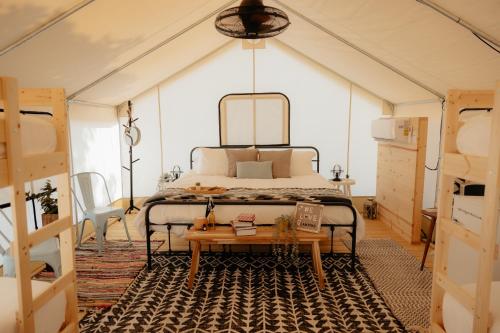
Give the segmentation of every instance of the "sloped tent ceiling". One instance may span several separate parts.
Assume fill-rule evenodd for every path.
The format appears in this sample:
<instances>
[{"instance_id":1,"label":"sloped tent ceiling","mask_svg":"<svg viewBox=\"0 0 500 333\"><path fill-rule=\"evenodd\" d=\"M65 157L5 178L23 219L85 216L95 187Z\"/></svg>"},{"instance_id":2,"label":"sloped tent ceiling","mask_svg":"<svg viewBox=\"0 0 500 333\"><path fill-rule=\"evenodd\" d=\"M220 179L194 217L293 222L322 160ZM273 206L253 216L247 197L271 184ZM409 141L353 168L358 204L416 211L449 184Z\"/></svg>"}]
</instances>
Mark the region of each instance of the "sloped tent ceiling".
<instances>
[{"instance_id":1,"label":"sloped tent ceiling","mask_svg":"<svg viewBox=\"0 0 500 333\"><path fill-rule=\"evenodd\" d=\"M204 0L179 1L175 0L95 0L83 8L0 58L0 74L18 77L21 85L33 87L63 86L69 95L79 92L75 99L116 105L157 84L232 41L216 32L213 23L215 13L225 7L237 5L240 1ZM292 25L286 32L277 37L278 41L390 102L397 103L427 100L436 96L411 81L416 81L442 95L452 88L490 89L500 77L500 56L474 37L470 32L414 0L299 0L289 1L267 0L266 4L282 8L290 15ZM0 4L0 50L56 15L82 2L55 0L2 0ZM438 4L473 24L496 39L500 39L500 2L496 0L433 0ZM407 79L336 39L333 35L339 36L412 78ZM123 66L165 41L169 42L127 66ZM90 89L80 90L95 82Z\"/></svg>"}]
</instances>

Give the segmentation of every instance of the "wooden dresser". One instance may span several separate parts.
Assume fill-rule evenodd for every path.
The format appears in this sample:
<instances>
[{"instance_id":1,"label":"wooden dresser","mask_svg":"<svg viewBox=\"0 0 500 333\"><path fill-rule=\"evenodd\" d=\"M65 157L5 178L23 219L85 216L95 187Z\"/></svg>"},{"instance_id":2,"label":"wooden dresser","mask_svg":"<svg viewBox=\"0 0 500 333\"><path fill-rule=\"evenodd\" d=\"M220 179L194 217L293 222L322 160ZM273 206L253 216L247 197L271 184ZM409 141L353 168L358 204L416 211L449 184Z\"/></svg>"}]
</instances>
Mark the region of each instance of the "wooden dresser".
<instances>
[{"instance_id":1,"label":"wooden dresser","mask_svg":"<svg viewBox=\"0 0 500 333\"><path fill-rule=\"evenodd\" d=\"M376 199L378 203L380 220L389 226L406 240L412 243L420 243L421 215L423 193L428 121L426 117L411 118L403 125L408 127L402 130L401 125L394 140L379 140L378 148L377 181Z\"/></svg>"}]
</instances>

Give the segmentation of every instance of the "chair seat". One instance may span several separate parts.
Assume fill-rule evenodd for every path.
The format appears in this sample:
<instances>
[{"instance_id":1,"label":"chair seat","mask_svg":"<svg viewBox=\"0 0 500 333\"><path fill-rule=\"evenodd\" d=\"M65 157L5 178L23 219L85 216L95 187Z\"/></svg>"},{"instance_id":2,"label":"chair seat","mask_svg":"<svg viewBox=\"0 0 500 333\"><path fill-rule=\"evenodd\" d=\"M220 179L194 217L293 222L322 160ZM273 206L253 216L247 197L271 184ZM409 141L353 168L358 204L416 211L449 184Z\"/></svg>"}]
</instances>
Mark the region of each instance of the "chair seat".
<instances>
[{"instance_id":1,"label":"chair seat","mask_svg":"<svg viewBox=\"0 0 500 333\"><path fill-rule=\"evenodd\" d=\"M45 263L49 265L54 271L57 277L61 276L61 262L59 250L59 239L54 237L53 237L33 247L30 251L30 259L33 261L40 261ZM10 248L3 257L3 272L4 276L13 277L15 276L15 264L14 257L10 253Z\"/></svg>"},{"instance_id":2,"label":"chair seat","mask_svg":"<svg viewBox=\"0 0 500 333\"><path fill-rule=\"evenodd\" d=\"M54 237L55 238L51 238L44 242L33 247L30 251L30 253L32 257L39 256L43 256L49 253L58 253L59 251L59 241L58 239Z\"/></svg>"},{"instance_id":3,"label":"chair seat","mask_svg":"<svg viewBox=\"0 0 500 333\"><path fill-rule=\"evenodd\" d=\"M116 208L109 206L105 206L107 207L98 207L85 211L85 216L90 218L94 217L107 218L116 216L117 217L123 217L125 213L123 208Z\"/></svg>"}]
</instances>

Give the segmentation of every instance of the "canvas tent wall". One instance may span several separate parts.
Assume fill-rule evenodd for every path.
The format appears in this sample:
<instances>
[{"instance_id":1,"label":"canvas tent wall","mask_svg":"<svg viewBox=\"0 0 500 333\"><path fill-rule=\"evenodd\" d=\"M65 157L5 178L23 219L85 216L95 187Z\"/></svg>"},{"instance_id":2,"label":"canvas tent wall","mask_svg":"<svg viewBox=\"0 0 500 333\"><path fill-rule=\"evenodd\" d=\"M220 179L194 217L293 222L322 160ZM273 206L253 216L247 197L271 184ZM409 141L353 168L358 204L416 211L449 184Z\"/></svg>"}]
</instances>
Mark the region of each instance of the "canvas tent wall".
<instances>
[{"instance_id":1,"label":"canvas tent wall","mask_svg":"<svg viewBox=\"0 0 500 333\"><path fill-rule=\"evenodd\" d=\"M39 86L45 84L65 87L69 95L80 92L75 98L112 105L116 105L146 90L223 45L229 39L217 33L213 27L214 16L220 9L239 3L235 1L208 0L178 1L142 0L139 8L136 1L94 0L64 19L0 57L0 72L18 77L24 86ZM441 95L453 87L474 87L479 89L491 87L500 73L500 59L495 52L483 44L467 30L416 1L387 0L383 1L361 0L347 2L339 0L299 0L291 2L269 0L267 4L285 8L291 17L292 26L276 39L305 54L392 103L406 102L434 98L433 94L331 36L336 35L433 91ZM0 6L0 15L3 28L0 46L4 49L53 17L82 2L55 0L32 1L4 0ZM469 1L438 0L438 4L477 26L498 40L500 33L500 6L496 0ZM81 89L104 77L105 79L83 91Z\"/></svg>"}]
</instances>

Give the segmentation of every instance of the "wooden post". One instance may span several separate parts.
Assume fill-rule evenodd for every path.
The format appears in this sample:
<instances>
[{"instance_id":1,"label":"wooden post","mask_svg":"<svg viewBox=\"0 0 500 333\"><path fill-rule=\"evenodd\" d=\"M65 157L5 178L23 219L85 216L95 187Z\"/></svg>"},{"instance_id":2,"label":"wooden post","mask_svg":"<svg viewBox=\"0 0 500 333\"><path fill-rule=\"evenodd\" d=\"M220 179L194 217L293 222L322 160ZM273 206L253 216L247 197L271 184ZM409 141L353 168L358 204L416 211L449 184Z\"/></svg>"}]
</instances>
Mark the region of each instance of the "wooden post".
<instances>
[{"instance_id":1,"label":"wooden post","mask_svg":"<svg viewBox=\"0 0 500 333\"><path fill-rule=\"evenodd\" d=\"M12 78L2 78L2 93L6 116L6 143L9 174L9 183L13 188L11 192L12 217L14 222L14 241L11 248L16 268L18 302L17 323L18 332L35 332L32 294L30 256L29 253L28 230L25 201L23 159L22 151L20 113L19 110L17 81Z\"/></svg>"},{"instance_id":2,"label":"wooden post","mask_svg":"<svg viewBox=\"0 0 500 333\"><path fill-rule=\"evenodd\" d=\"M69 175L69 144L68 131L69 121L67 111L67 106L63 89L52 89L52 98L53 120L56 127L58 144L57 151L65 153L66 173L60 174L56 177L57 184L58 206L59 218L69 217L72 222L72 214L71 193ZM63 275L70 273L73 275L73 283L66 288L66 324L74 323L75 332L77 331L78 323L78 314L76 292L76 276L75 265L74 236L72 228L68 228L59 235L60 243L61 265Z\"/></svg>"},{"instance_id":3,"label":"wooden post","mask_svg":"<svg viewBox=\"0 0 500 333\"><path fill-rule=\"evenodd\" d=\"M481 248L479 254L479 267L476 291L476 298L474 316L473 332L483 333L488 331L491 284L493 272L493 267L496 249L496 242L498 218L500 177L499 173L500 169L500 80L496 85L495 105L492 114L491 133L489 146L488 167L483 208L483 217L481 227Z\"/></svg>"}]
</instances>

